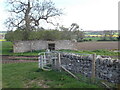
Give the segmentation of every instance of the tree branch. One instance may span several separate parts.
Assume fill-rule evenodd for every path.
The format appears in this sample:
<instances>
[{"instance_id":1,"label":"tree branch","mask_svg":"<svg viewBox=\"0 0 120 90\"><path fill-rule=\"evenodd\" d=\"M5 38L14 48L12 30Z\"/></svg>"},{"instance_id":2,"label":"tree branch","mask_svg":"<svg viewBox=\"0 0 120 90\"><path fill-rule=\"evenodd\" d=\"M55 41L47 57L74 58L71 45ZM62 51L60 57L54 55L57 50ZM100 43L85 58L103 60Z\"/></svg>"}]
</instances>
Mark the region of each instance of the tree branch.
<instances>
[{"instance_id":1,"label":"tree branch","mask_svg":"<svg viewBox=\"0 0 120 90\"><path fill-rule=\"evenodd\" d=\"M11 6L11 10L8 12L10 12L14 15L15 15L15 19L8 22L10 23L14 26L12 27L18 27L16 26L20 27L20 25L25 26L26 28L26 30L30 30L33 25L38 26L39 26L39 21L42 19L46 21L48 23L50 23L55 26L55 25L52 21L48 21L49 18L51 17L60 16L62 13L60 9L58 9L55 7L53 2L52 1L48 1L44 0L44 1L40 3L38 0L36 1L26 0L29 2L24 2L20 0L10 0L8 1ZM16 19L18 19L18 22L16 23L17 20L15 20ZM20 19L22 21L19 21L19 17ZM24 21L25 23L22 22Z\"/></svg>"}]
</instances>

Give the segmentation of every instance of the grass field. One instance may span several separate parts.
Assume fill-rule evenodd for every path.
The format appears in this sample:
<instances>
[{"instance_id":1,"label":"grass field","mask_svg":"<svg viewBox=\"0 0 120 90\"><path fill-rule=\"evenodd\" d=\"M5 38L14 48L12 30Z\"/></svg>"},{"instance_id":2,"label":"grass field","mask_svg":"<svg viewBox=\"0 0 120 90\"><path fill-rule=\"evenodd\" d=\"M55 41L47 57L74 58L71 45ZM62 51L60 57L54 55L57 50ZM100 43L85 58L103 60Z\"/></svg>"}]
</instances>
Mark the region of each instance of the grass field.
<instances>
[{"instance_id":1,"label":"grass field","mask_svg":"<svg viewBox=\"0 0 120 90\"><path fill-rule=\"evenodd\" d=\"M13 64L3 64L3 68L2 72L3 78L3 88L99 88L101 87L100 84L94 84L90 83L88 79L84 79L84 82L83 79L82 81L83 77L81 77L81 81L78 81L64 72L62 73L55 71L43 71L38 69L38 63L17 63Z\"/></svg>"},{"instance_id":2,"label":"grass field","mask_svg":"<svg viewBox=\"0 0 120 90\"><path fill-rule=\"evenodd\" d=\"M86 40L91 41L89 40L94 41L101 40L101 37L88 37L84 38Z\"/></svg>"}]
</instances>

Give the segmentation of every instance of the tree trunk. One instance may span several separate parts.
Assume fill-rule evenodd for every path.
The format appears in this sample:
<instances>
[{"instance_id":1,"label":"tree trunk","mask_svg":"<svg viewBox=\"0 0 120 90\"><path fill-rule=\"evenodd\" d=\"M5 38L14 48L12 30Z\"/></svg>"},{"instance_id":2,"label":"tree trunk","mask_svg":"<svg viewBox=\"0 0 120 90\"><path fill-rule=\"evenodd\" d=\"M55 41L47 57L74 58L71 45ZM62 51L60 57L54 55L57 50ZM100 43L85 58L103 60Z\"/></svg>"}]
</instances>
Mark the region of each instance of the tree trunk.
<instances>
[{"instance_id":1,"label":"tree trunk","mask_svg":"<svg viewBox=\"0 0 120 90\"><path fill-rule=\"evenodd\" d=\"M25 29L24 36L24 40L28 40L29 36L29 33L31 29L30 22L30 15L29 17L31 7L30 6L30 0L28 0L27 8L25 14Z\"/></svg>"},{"instance_id":2,"label":"tree trunk","mask_svg":"<svg viewBox=\"0 0 120 90\"><path fill-rule=\"evenodd\" d=\"M27 8L25 14L25 26L26 24L25 29L28 31L30 31L31 27L30 26L30 18L29 14L31 9L30 4L30 0L28 0Z\"/></svg>"}]
</instances>

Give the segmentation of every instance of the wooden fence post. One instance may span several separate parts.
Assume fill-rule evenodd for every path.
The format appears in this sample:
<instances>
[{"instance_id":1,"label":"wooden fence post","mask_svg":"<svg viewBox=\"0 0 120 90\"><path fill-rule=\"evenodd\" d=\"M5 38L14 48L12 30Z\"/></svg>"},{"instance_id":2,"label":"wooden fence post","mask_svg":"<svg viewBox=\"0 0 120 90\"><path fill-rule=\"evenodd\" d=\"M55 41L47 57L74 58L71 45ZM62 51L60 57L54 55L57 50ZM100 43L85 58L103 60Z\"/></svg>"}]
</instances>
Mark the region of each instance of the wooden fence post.
<instances>
[{"instance_id":1,"label":"wooden fence post","mask_svg":"<svg viewBox=\"0 0 120 90\"><path fill-rule=\"evenodd\" d=\"M60 53L59 54L58 52L57 57L55 60L56 62L55 67L56 69L62 71L60 70L61 68L61 64Z\"/></svg>"},{"instance_id":2,"label":"wooden fence post","mask_svg":"<svg viewBox=\"0 0 120 90\"><path fill-rule=\"evenodd\" d=\"M96 54L93 54L92 65L92 80L94 84L95 72L95 64L96 58Z\"/></svg>"}]
</instances>

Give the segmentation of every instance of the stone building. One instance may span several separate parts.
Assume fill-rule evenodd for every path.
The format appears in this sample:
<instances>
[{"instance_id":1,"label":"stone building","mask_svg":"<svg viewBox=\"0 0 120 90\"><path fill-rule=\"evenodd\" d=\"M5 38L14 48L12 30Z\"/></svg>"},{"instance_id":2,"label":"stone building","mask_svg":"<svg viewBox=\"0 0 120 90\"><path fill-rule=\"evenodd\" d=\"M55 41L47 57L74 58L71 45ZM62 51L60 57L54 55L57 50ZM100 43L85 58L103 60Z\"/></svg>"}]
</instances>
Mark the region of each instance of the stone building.
<instances>
[{"instance_id":1,"label":"stone building","mask_svg":"<svg viewBox=\"0 0 120 90\"><path fill-rule=\"evenodd\" d=\"M32 40L34 41L18 41L14 42L14 47L13 45L14 50L13 48L14 53L24 52L37 50L48 49L52 50L67 49L72 49L73 50L75 46L74 42L69 40L65 40L51 41L36 40Z\"/></svg>"}]
</instances>

